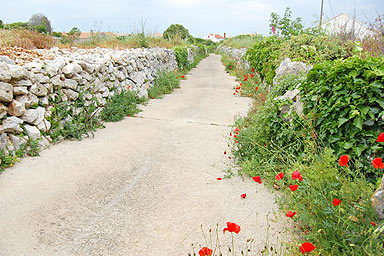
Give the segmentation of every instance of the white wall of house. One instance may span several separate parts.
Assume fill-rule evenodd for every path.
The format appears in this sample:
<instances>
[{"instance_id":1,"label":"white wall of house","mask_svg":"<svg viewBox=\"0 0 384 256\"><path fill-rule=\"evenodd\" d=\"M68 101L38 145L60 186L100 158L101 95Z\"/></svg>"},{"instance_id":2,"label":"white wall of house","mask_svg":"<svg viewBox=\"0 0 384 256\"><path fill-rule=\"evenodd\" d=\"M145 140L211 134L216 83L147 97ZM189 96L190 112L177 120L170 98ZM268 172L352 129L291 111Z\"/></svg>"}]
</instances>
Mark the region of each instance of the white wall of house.
<instances>
[{"instance_id":1,"label":"white wall of house","mask_svg":"<svg viewBox=\"0 0 384 256\"><path fill-rule=\"evenodd\" d=\"M357 38L362 39L373 34L373 32L364 24L356 20L352 17L346 14L341 14L339 15L334 17L327 21L322 24L322 29L332 34L341 33L348 33L353 31L354 34Z\"/></svg>"},{"instance_id":2,"label":"white wall of house","mask_svg":"<svg viewBox=\"0 0 384 256\"><path fill-rule=\"evenodd\" d=\"M215 35L216 34L208 34L208 35L202 38L202 39L214 41L212 42L219 42L223 40L223 39L216 38Z\"/></svg>"}]
</instances>

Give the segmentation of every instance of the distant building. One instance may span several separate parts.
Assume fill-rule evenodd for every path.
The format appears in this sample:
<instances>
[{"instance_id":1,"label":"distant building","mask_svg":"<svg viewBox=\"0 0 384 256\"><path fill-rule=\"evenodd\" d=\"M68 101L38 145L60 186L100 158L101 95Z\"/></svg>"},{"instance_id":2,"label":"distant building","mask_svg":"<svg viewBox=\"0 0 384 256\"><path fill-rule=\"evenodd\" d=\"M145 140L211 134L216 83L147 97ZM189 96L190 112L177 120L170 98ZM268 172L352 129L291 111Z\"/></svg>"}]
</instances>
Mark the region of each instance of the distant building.
<instances>
[{"instance_id":1,"label":"distant building","mask_svg":"<svg viewBox=\"0 0 384 256\"><path fill-rule=\"evenodd\" d=\"M206 36L202 38L202 39L214 41L212 42L219 42L225 39L226 37L226 33L224 33L224 36L222 36L218 34L209 34Z\"/></svg>"},{"instance_id":2,"label":"distant building","mask_svg":"<svg viewBox=\"0 0 384 256\"><path fill-rule=\"evenodd\" d=\"M322 24L322 29L326 31L331 34L348 34L356 38L361 39L374 34L373 33L366 25L362 23L350 16L346 14L342 13L328 20Z\"/></svg>"}]
</instances>

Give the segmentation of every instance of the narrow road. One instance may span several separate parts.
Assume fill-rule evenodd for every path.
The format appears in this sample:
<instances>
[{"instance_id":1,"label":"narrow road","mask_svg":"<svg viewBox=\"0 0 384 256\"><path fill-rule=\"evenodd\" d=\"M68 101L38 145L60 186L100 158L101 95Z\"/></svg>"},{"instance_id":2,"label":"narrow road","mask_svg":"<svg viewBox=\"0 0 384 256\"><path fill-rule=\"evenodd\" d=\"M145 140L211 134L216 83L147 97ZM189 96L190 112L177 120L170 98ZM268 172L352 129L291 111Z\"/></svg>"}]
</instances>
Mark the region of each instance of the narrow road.
<instances>
[{"instance_id":1,"label":"narrow road","mask_svg":"<svg viewBox=\"0 0 384 256\"><path fill-rule=\"evenodd\" d=\"M152 100L137 117L128 118L118 123L108 123L106 128L96 131L95 137L78 141L65 141L42 152L40 157L26 158L0 175L0 256L91 255L161 255L187 255L192 252L191 244L195 244L195 251L206 245L201 227L207 232L211 227L213 235L217 224L222 250L226 256L231 234L221 232L228 221L241 225L241 232L235 236L237 250L244 249L247 238L254 238L253 251L262 251L268 237L269 245L283 241L285 218L273 216L278 207L274 203L274 195L261 185L248 178L235 177L230 179L216 180L217 176L222 178L231 161L222 153L228 148L226 140L236 115L246 113L250 103L250 99L233 96L234 78L226 74L219 55L211 55L190 72L177 90L161 99ZM239 197L242 193L248 194L244 200ZM267 216L273 220L266 221Z\"/></svg>"}]
</instances>

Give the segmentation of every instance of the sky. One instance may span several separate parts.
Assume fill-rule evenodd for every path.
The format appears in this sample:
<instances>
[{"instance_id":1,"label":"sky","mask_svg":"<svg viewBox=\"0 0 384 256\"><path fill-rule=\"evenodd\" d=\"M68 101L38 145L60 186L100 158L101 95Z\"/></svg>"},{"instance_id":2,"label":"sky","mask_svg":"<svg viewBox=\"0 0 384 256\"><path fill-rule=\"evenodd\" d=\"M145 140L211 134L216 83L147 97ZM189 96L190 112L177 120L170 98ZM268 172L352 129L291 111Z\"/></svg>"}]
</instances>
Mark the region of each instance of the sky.
<instances>
[{"instance_id":1,"label":"sky","mask_svg":"<svg viewBox=\"0 0 384 256\"><path fill-rule=\"evenodd\" d=\"M202 37L210 33L225 34L231 36L254 33L268 35L270 14L274 12L283 17L286 6L291 8L293 18L301 17L306 27L310 26L319 21L321 0L192 0L77 0L1 0L0 18L4 23L25 22L35 13L43 13L50 21L54 31L69 31L72 27L76 27L85 32L92 30L106 32L130 33L140 31L143 24L146 33L164 32L170 24L182 24L195 37ZM324 19L330 18L341 13L353 15L355 6L357 20L364 22L371 22L380 14L384 14L384 0L324 0Z\"/></svg>"}]
</instances>

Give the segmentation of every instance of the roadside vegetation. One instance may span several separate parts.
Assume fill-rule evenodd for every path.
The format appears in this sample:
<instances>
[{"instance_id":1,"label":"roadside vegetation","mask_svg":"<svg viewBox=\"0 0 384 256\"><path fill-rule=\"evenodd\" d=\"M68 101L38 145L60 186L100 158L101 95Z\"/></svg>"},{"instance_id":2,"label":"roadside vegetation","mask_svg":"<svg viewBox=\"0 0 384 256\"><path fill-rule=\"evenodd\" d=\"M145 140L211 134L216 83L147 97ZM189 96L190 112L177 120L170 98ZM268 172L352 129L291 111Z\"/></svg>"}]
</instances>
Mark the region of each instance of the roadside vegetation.
<instances>
[{"instance_id":1,"label":"roadside vegetation","mask_svg":"<svg viewBox=\"0 0 384 256\"><path fill-rule=\"evenodd\" d=\"M282 19L276 14L271 15L271 27L272 35L256 41L248 50L244 57L251 65L251 69L247 70L240 65L240 61L230 56L223 56L222 60L228 72L237 78L239 85L233 92L254 99L253 106L247 117L238 119L230 136L232 156L240 167L240 174L245 174L281 192L281 196L278 200L281 209L287 217L293 220L295 238L287 255L300 255L305 252L314 255L384 255L384 221L379 219L372 205L371 197L381 181L384 167L382 160L384 153L384 103L381 96L384 92L383 65L384 67L383 31L362 41L346 40L344 36L329 36L319 31L303 28L300 19L292 20L289 10ZM289 57L293 61L300 61L314 66L308 74L290 74L275 79L276 69L285 57ZM293 101L281 97L289 90L300 89L299 97L304 106L303 113L299 115L293 108Z\"/></svg>"}]
</instances>

